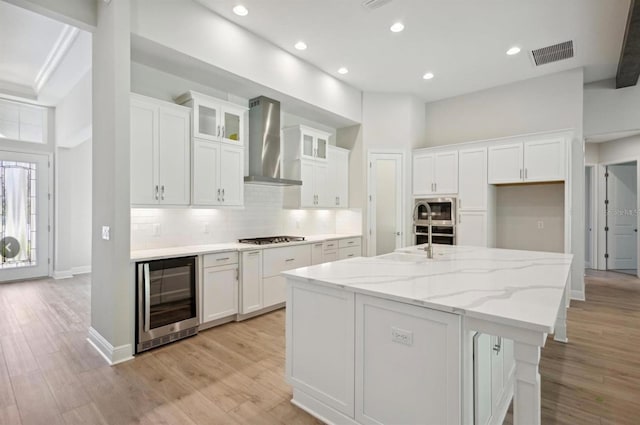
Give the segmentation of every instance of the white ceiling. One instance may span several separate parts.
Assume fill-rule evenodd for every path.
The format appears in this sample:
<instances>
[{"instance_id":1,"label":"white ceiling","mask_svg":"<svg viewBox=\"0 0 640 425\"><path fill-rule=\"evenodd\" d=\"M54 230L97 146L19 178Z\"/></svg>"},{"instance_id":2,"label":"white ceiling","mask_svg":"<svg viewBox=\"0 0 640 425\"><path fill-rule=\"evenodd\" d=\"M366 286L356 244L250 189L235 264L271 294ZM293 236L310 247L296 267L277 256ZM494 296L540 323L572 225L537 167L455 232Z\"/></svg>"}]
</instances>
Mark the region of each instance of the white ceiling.
<instances>
[{"instance_id":1,"label":"white ceiling","mask_svg":"<svg viewBox=\"0 0 640 425\"><path fill-rule=\"evenodd\" d=\"M364 9L360 0L195 0L215 12L240 25L327 72L363 90L370 91L413 93L427 102L578 67L585 67L585 83L615 77L629 8L629 0L534 0L524 1L502 0L395 0L375 10ZM535 67L528 51L568 40L574 40L575 57L564 61ZM232 7L240 3L249 9L248 16L240 17L232 13ZM388 28L396 21L402 21L406 28L402 33L391 33ZM506 56L505 51L513 45L521 46L522 52L515 56ZM292 46L299 40L304 40L309 48L305 51L298 51ZM434 72L435 78L426 82L421 76L427 71ZM336 71L343 65L351 71L346 75L339 75Z\"/></svg>"},{"instance_id":2,"label":"white ceiling","mask_svg":"<svg viewBox=\"0 0 640 425\"><path fill-rule=\"evenodd\" d=\"M91 35L86 32L0 0L0 94L8 96L33 100L41 104L54 105L67 94L91 66Z\"/></svg>"},{"instance_id":3,"label":"white ceiling","mask_svg":"<svg viewBox=\"0 0 640 425\"><path fill-rule=\"evenodd\" d=\"M603 143L611 141L630 137L635 136L640 134L640 128L635 130L618 131L614 132L589 136L585 139L586 143Z\"/></svg>"}]
</instances>

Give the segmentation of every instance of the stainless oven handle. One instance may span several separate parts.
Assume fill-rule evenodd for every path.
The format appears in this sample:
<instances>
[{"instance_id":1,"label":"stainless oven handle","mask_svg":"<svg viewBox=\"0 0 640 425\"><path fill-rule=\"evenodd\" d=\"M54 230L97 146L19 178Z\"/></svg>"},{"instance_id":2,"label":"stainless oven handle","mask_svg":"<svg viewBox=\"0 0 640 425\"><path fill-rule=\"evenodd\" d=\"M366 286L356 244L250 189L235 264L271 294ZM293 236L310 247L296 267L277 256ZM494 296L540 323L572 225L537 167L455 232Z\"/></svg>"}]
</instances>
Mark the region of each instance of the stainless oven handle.
<instances>
[{"instance_id":1,"label":"stainless oven handle","mask_svg":"<svg viewBox=\"0 0 640 425\"><path fill-rule=\"evenodd\" d=\"M144 297L145 301L144 314L145 314L144 319L144 331L149 333L150 329L150 280L149 263L145 263L143 267L144 267Z\"/></svg>"}]
</instances>

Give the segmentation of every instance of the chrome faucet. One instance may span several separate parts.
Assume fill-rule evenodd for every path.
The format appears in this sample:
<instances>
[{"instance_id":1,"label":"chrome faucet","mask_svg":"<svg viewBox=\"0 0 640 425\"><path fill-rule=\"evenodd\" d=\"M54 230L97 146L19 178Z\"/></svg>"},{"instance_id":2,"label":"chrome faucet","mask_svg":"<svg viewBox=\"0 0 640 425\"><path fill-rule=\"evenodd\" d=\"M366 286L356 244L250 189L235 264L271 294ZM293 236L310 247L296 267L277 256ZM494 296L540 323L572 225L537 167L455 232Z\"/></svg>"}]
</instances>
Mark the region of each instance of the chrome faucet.
<instances>
[{"instance_id":1,"label":"chrome faucet","mask_svg":"<svg viewBox=\"0 0 640 425\"><path fill-rule=\"evenodd\" d=\"M417 213L420 207L422 206L426 207L428 216L428 245L424 249L427 254L427 258L431 259L433 258L432 235L432 211L430 206L428 202L424 201L421 201L416 204L414 209L413 218L415 223L418 219Z\"/></svg>"}]
</instances>

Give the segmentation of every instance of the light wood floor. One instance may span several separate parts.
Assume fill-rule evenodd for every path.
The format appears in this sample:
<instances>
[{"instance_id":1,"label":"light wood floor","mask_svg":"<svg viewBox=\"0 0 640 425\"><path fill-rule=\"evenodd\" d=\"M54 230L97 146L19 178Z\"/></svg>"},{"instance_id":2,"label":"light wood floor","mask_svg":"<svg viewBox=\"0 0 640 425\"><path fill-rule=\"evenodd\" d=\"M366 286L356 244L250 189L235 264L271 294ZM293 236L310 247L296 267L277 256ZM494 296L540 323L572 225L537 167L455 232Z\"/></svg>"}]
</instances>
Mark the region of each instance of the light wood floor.
<instances>
[{"instance_id":1,"label":"light wood floor","mask_svg":"<svg viewBox=\"0 0 640 425\"><path fill-rule=\"evenodd\" d=\"M244 322L230 324L202 332L198 336L137 356L133 361L110 368L86 341L89 318L89 279L87 275L62 281L44 280L0 285L0 424L237 424L313 424L319 422L290 404L291 392L284 380L284 310ZM587 280L587 302L573 302L569 314L569 344L559 344L550 339L541 354L543 424L640 424L640 279L615 273L591 273Z\"/></svg>"}]
</instances>

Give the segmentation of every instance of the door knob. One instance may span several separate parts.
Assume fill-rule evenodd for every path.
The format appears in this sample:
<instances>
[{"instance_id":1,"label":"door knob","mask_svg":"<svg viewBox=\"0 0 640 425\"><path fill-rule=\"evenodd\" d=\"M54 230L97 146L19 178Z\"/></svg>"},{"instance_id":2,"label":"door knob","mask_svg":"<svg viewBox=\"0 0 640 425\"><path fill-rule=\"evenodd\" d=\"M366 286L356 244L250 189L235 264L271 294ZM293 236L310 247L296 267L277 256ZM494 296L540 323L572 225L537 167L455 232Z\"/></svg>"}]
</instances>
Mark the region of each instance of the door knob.
<instances>
[{"instance_id":1,"label":"door knob","mask_svg":"<svg viewBox=\"0 0 640 425\"><path fill-rule=\"evenodd\" d=\"M396 232L396 235L399 236L401 235L401 232Z\"/></svg>"}]
</instances>

